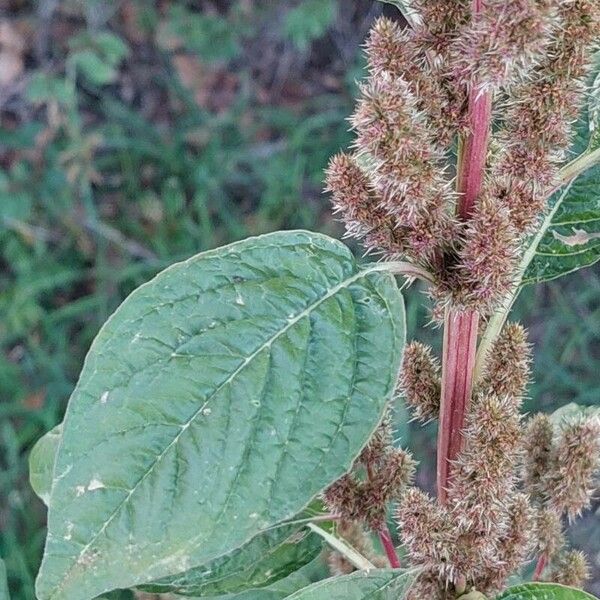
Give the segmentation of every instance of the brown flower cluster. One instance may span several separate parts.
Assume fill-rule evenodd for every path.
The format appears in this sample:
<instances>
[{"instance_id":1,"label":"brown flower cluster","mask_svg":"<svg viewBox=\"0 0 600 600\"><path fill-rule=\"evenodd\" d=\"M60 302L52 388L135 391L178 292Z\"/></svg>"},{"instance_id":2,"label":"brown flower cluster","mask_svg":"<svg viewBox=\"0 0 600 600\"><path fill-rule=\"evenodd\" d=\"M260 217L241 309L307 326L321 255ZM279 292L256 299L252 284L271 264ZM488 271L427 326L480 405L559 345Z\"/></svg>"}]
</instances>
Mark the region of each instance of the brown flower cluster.
<instances>
[{"instance_id":1,"label":"brown flower cluster","mask_svg":"<svg viewBox=\"0 0 600 600\"><path fill-rule=\"evenodd\" d=\"M422 565L427 573L413 593L414 597L449 598L468 587L484 592L501 589L507 578L530 556L535 525L535 513L527 495L520 490L520 473L524 448L524 431L519 413L529 376L530 349L523 328L517 324L508 324L492 349L486 371L474 396L464 433L464 447L458 458L448 492L447 503L442 506L419 490L410 488L402 499L397 510L398 531L413 563ZM408 368L408 380L413 380L412 368Z\"/></svg>"},{"instance_id":2,"label":"brown flower cluster","mask_svg":"<svg viewBox=\"0 0 600 600\"><path fill-rule=\"evenodd\" d=\"M378 531L385 520L386 509L392 500L397 505L395 514L399 537L412 565L423 566L423 573L411 593L411 599L447 600L457 598L467 590L492 593L502 589L508 578L532 558L541 557L544 577L548 580L575 586L581 586L587 576L587 564L582 553L566 548L562 517L573 518L589 506L600 465L600 416L565 418L556 423L549 415L537 414L524 423L520 411L530 377L531 350L525 330L517 323L507 323L489 353L485 369L474 392L464 434L464 446L455 464L444 505L411 484L415 465L409 454L394 447L390 418L385 419L357 460L351 473L341 478L326 491L324 497L328 508L342 518L343 528L351 527L354 537L363 526ZM439 408L440 367L430 348L415 341L407 347L398 389L420 421L436 419ZM343 573L353 568L338 555L333 555L329 562L333 573ZM358 538L353 542L362 546L370 557L371 548Z\"/></svg>"},{"instance_id":3,"label":"brown flower cluster","mask_svg":"<svg viewBox=\"0 0 600 600\"><path fill-rule=\"evenodd\" d=\"M376 21L366 45L368 72L351 122L356 138L351 152L334 156L327 171L327 188L348 235L360 239L367 250L391 258L404 257L429 271L434 282L431 293L440 308L475 311L485 318L500 306L512 289L525 242L543 215L571 143L573 126L585 97L591 59L600 37L600 1L594 0L416 0L412 3L421 15L412 29L385 18ZM451 600L471 591L491 593L503 588L509 576L530 559L539 558L536 574L567 585L580 585L588 574L584 555L566 547L562 520L574 518L589 506L600 461L600 418L590 417L558 421L538 414L523 422L521 407L530 376L531 351L525 331L518 323L508 323L485 358L485 367L471 394L460 450L452 468L443 503L411 485L415 466L410 454L394 447L389 419L384 422L349 472L323 494L327 506L346 524L381 531L390 501L396 502L397 533L411 563L424 569L412 593L412 599ZM442 384L440 364L430 348L416 341L407 346L397 389L418 421L425 423L438 417ZM488 154L480 154L478 164L485 163L483 182L477 181L474 204L464 211L453 178L465 179L461 166L471 131L473 98L485 98L494 106ZM336 563L331 569L341 573L343 565Z\"/></svg>"},{"instance_id":4,"label":"brown flower cluster","mask_svg":"<svg viewBox=\"0 0 600 600\"><path fill-rule=\"evenodd\" d=\"M530 419L527 426L523 472L524 486L536 510L536 527L537 553L540 557L540 577L546 571L550 580L573 586L581 586L587 578L587 564L583 555L579 552L567 549L563 528L563 517L572 520L589 507L595 486L595 477L600 469L600 416L578 415L555 422L548 415L538 414Z\"/></svg>"},{"instance_id":5,"label":"brown flower cluster","mask_svg":"<svg viewBox=\"0 0 600 600\"><path fill-rule=\"evenodd\" d=\"M347 234L361 240L368 252L376 252L388 257L406 257L431 271L437 282L432 295L440 303L490 314L510 291L524 239L544 213L547 199L555 187L558 168L564 161L572 136L572 125L585 98L585 84L595 43L600 39L600 8L597 0L485 0L474 13L468 0L419 0L414 4L422 16L415 28L403 28L385 17L376 22L366 44L369 74L360 88L360 98L351 122L356 135L353 153L334 156L327 172L327 189L332 193L334 209L346 226ZM466 112L469 93L474 90L494 95L495 121L483 189L470 218L465 223L456 217L457 194L452 189L454 142L468 135Z\"/></svg>"},{"instance_id":6,"label":"brown flower cluster","mask_svg":"<svg viewBox=\"0 0 600 600\"><path fill-rule=\"evenodd\" d=\"M387 508L390 502L400 498L404 489L411 483L415 469L415 462L409 453L394 446L389 415L379 427L370 442L358 458L351 472L338 480L324 492L324 500L329 509L345 521L364 523L369 529L380 531L385 523Z\"/></svg>"}]
</instances>

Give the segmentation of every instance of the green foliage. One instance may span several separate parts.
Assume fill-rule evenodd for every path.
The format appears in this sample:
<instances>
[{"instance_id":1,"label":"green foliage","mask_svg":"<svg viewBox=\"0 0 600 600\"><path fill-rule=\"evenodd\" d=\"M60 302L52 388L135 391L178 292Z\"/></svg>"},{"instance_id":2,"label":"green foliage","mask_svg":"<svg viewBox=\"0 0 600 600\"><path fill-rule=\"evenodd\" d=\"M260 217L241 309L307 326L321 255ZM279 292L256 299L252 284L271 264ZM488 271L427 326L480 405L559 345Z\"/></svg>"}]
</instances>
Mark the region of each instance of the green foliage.
<instances>
[{"instance_id":1,"label":"green foliage","mask_svg":"<svg viewBox=\"0 0 600 600\"><path fill-rule=\"evenodd\" d=\"M73 66L86 78L95 85L105 85L115 81L118 74L118 65L129 53L128 47L121 38L109 32L101 32L94 35L86 34L79 35L71 40L71 49L70 60Z\"/></svg>"},{"instance_id":2,"label":"green foliage","mask_svg":"<svg viewBox=\"0 0 600 600\"><path fill-rule=\"evenodd\" d=\"M334 20L337 8L337 0L302 0L298 6L288 12L285 19L284 28L285 35L290 38L297 48L303 50L307 48L312 41L323 36Z\"/></svg>"},{"instance_id":3,"label":"green foliage","mask_svg":"<svg viewBox=\"0 0 600 600\"><path fill-rule=\"evenodd\" d=\"M6 567L4 562L0 557L0 600L10 600L10 593L9 595Z\"/></svg>"},{"instance_id":4,"label":"green foliage","mask_svg":"<svg viewBox=\"0 0 600 600\"><path fill-rule=\"evenodd\" d=\"M191 596L203 596L237 595L249 590L269 588L266 597L283 597L283 590L294 591L313 582L306 576L317 572L316 566L308 567L313 561L324 567L323 563L317 558L321 551L322 544L319 537L305 529L304 521L314 515L310 509L299 515L290 525L283 525L259 534L242 547L202 567L191 570L139 587L145 591L153 593L174 593ZM34 447L30 456L30 482L35 492L46 505L49 501L52 482L53 469L62 433L62 423L41 438ZM274 584L288 578L286 584L275 588ZM291 576L298 571L303 571L296 577Z\"/></svg>"},{"instance_id":5,"label":"green foliage","mask_svg":"<svg viewBox=\"0 0 600 600\"><path fill-rule=\"evenodd\" d=\"M235 31L227 19L217 15L193 13L183 4L173 4L169 11L169 17L162 35L166 38L179 38L186 49L197 54L207 61L228 60L233 58L241 51Z\"/></svg>"},{"instance_id":6,"label":"green foliage","mask_svg":"<svg viewBox=\"0 0 600 600\"><path fill-rule=\"evenodd\" d=\"M595 600L593 596L583 591L556 584L548 583L529 583L510 588L498 596L495 600Z\"/></svg>"},{"instance_id":7,"label":"green foliage","mask_svg":"<svg viewBox=\"0 0 600 600\"><path fill-rule=\"evenodd\" d=\"M175 593L188 596L215 596L240 593L245 591L266 588L294 573L317 558L321 552L322 546L320 538L306 529L304 524L280 526L258 535L240 548L204 566L139 587L145 591L157 593Z\"/></svg>"},{"instance_id":8,"label":"green foliage","mask_svg":"<svg viewBox=\"0 0 600 600\"><path fill-rule=\"evenodd\" d=\"M419 570L380 569L367 572L359 571L349 575L332 578L316 583L289 596L287 600L403 600L417 577Z\"/></svg>"},{"instance_id":9,"label":"green foliage","mask_svg":"<svg viewBox=\"0 0 600 600\"><path fill-rule=\"evenodd\" d=\"M345 471L377 425L395 384L405 335L402 300L393 277L376 269L360 269L345 246L323 235L300 232L283 232L253 238L198 256L171 267L132 294L102 328L92 346L68 408L55 464L49 505L48 540L37 587L39 598L85 599L117 587L129 587L198 567L238 548L262 531L296 515L311 499Z\"/></svg>"},{"instance_id":10,"label":"green foliage","mask_svg":"<svg viewBox=\"0 0 600 600\"><path fill-rule=\"evenodd\" d=\"M570 403L561 407L552 413L551 418L556 424L560 424L564 422L571 422L589 418L596 416L600 417L600 406L582 406L575 403Z\"/></svg>"},{"instance_id":11,"label":"green foliage","mask_svg":"<svg viewBox=\"0 0 600 600\"><path fill-rule=\"evenodd\" d=\"M551 212L545 221L545 234L539 241L535 248L535 252L528 266L523 279L523 284L537 283L553 279L591 265L600 260L600 166L595 166L578 177L567 190L554 198Z\"/></svg>"},{"instance_id":12,"label":"green foliage","mask_svg":"<svg viewBox=\"0 0 600 600\"><path fill-rule=\"evenodd\" d=\"M131 30L113 4L99 3L115 16L87 28L82 3L60 3L50 28L40 21L32 3L20 3L14 18L33 25L40 34L27 58L26 73L7 106L10 115L0 129L3 159L0 174L0 410L0 504L7 507L0 535L0 553L6 560L13 600L35 600L33 586L45 539L46 512L27 483L28 457L35 442L62 420L66 401L74 387L86 352L101 325L132 290L171 263L237 239L279 229L314 228L338 236L336 226L326 214L329 202L322 196L322 173L330 156L348 143L347 123L354 77L340 73L340 89L298 85L299 96L290 97L285 83L308 80L311 67L284 37L282 22L292 6L266 2L248 11L248 3L234 0L220 14L223 44L211 37L208 62L202 55L202 84L210 103L198 102L193 89L183 83L176 66L177 53L161 47L160 32L168 30L171 12L160 13L146 2L130 2L139 6ZM90 50L119 76L109 85L98 85L73 64L72 53ZM238 53L226 69L235 85L224 99L219 81L211 92L210 81L232 54L233 45ZM288 66L272 78L274 66L243 54L254 46ZM352 52L347 67L353 74L358 67L361 33L344 40ZM37 43L48 35L52 54L50 61L38 62ZM113 45L102 37L105 31L122 41ZM334 55L334 45L322 47L322 56ZM184 46L183 50L196 57L197 53ZM207 16L191 9L189 14Z\"/></svg>"}]
</instances>

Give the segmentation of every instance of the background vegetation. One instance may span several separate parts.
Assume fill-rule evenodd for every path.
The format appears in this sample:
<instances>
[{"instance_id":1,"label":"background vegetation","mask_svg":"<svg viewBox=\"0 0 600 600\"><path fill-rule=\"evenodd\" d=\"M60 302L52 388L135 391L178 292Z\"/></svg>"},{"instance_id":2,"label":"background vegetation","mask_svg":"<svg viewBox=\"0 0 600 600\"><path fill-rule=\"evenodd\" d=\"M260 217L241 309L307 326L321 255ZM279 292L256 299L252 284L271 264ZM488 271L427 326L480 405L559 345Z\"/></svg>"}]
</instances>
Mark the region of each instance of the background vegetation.
<instances>
[{"instance_id":1,"label":"background vegetation","mask_svg":"<svg viewBox=\"0 0 600 600\"><path fill-rule=\"evenodd\" d=\"M60 421L86 352L99 327L132 289L172 262L240 238L278 229L311 228L340 237L342 229L333 221L322 188L323 171L329 156L348 144L347 122L362 64L359 48L372 20L384 10L394 16L395 8L366 0L240 0L150 1L2 0L0 8L0 554L6 561L14 600L34 600L33 583L43 548L45 511L27 484L27 454L39 436ZM529 405L549 410L567 402L600 403L600 270L591 268L554 283L526 289L515 310L526 324L535 343L535 379ZM592 591L600 595L600 518L592 512L570 530L576 544L587 549L597 572ZM420 470L420 484L432 488L434 476L431 466L435 430L430 426L423 431L413 428L399 432L429 466ZM415 288L408 293L409 322L413 331L428 321L424 297ZM433 339L440 333L430 329L418 334Z\"/></svg>"}]
</instances>

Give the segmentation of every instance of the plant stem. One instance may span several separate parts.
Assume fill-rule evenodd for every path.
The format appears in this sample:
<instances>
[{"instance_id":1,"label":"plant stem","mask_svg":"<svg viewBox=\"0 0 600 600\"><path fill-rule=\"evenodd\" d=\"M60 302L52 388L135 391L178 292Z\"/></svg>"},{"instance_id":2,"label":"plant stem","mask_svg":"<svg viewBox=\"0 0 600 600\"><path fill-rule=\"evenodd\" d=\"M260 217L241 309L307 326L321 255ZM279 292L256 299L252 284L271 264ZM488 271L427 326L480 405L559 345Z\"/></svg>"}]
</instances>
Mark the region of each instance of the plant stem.
<instances>
[{"instance_id":1,"label":"plant stem","mask_svg":"<svg viewBox=\"0 0 600 600\"><path fill-rule=\"evenodd\" d=\"M538 581L540 580L546 565L547 561L546 554L541 554L538 559L534 572L532 579L534 581Z\"/></svg>"},{"instance_id":2,"label":"plant stem","mask_svg":"<svg viewBox=\"0 0 600 600\"><path fill-rule=\"evenodd\" d=\"M475 360L479 316L476 312L447 310L445 319L443 349L442 390L438 436L437 473L438 495L440 502L445 503L447 496L447 490L451 475L451 467L462 447L463 441L462 433L472 391L473 371Z\"/></svg>"},{"instance_id":3,"label":"plant stem","mask_svg":"<svg viewBox=\"0 0 600 600\"><path fill-rule=\"evenodd\" d=\"M479 319L478 313L471 311L461 311L447 309L445 319L444 332L440 415L438 432L437 479L438 498L441 503L446 503L448 485L451 479L451 467L463 445L463 431L472 391ZM471 217L482 186L491 126L492 93L479 88L475 82L469 91L468 119L470 131L462 143L458 162L457 189L459 196L457 216L465 221ZM481 11L483 0L472 0L472 15Z\"/></svg>"},{"instance_id":4,"label":"plant stem","mask_svg":"<svg viewBox=\"0 0 600 600\"><path fill-rule=\"evenodd\" d=\"M392 568L400 568L401 564L392 540L390 531L386 524L382 529L378 532L379 538L385 551L388 558L389 563Z\"/></svg>"}]
</instances>

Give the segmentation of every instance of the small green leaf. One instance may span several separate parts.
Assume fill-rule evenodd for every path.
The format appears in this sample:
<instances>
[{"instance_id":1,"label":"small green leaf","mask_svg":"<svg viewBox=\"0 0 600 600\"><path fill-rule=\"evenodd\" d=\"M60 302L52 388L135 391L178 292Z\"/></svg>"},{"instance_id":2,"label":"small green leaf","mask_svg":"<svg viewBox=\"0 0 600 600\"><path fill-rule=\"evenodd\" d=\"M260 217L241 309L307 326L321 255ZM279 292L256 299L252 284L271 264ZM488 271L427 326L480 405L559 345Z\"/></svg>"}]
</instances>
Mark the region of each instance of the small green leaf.
<instances>
[{"instance_id":1,"label":"small green leaf","mask_svg":"<svg viewBox=\"0 0 600 600\"><path fill-rule=\"evenodd\" d=\"M282 600L297 591L317 582L330 577L330 572L323 558L319 556L310 563L299 569L288 576L266 587L258 589L250 589L238 593L216 596L202 596L203 600Z\"/></svg>"},{"instance_id":2,"label":"small green leaf","mask_svg":"<svg viewBox=\"0 0 600 600\"><path fill-rule=\"evenodd\" d=\"M415 8L413 0L379 0L382 2L396 6L400 11L410 25L413 26L421 21L421 16L417 9Z\"/></svg>"},{"instance_id":3,"label":"small green leaf","mask_svg":"<svg viewBox=\"0 0 600 600\"><path fill-rule=\"evenodd\" d=\"M200 567L243 546L255 536L300 513L317 494L347 470L376 427L395 386L405 335L403 302L394 277L376 266L361 268L344 245L328 237L308 232L277 232L207 252L170 267L129 296L100 331L89 352L65 416L62 439L55 462L48 517L48 539L36 587L39 600L86 600L115 588L129 588Z\"/></svg>"},{"instance_id":4,"label":"small green leaf","mask_svg":"<svg viewBox=\"0 0 600 600\"><path fill-rule=\"evenodd\" d=\"M54 464L62 433L62 423L55 427L38 440L31 452L29 458L29 477L31 486L40 499L48 506L52 483Z\"/></svg>"},{"instance_id":5,"label":"small green leaf","mask_svg":"<svg viewBox=\"0 0 600 600\"><path fill-rule=\"evenodd\" d=\"M300 590L289 596L287 600L367 600L404 600L420 571L419 569L403 570L395 569L381 569L368 571L358 571L349 575L327 579Z\"/></svg>"},{"instance_id":6,"label":"small green leaf","mask_svg":"<svg viewBox=\"0 0 600 600\"><path fill-rule=\"evenodd\" d=\"M117 76L117 72L112 64L102 58L94 51L90 49L86 49L72 53L70 57L80 72L91 82L97 85L105 85L113 82Z\"/></svg>"},{"instance_id":7,"label":"small green leaf","mask_svg":"<svg viewBox=\"0 0 600 600\"><path fill-rule=\"evenodd\" d=\"M288 12L285 19L284 28L284 34L291 39L295 46L300 49L306 49L312 41L323 36L333 21L335 17L337 6L336 0L303 0L299 5Z\"/></svg>"},{"instance_id":8,"label":"small green leaf","mask_svg":"<svg viewBox=\"0 0 600 600\"><path fill-rule=\"evenodd\" d=\"M6 567L4 562L0 557L0 600L10 600L10 596L8 587L8 583Z\"/></svg>"},{"instance_id":9,"label":"small green leaf","mask_svg":"<svg viewBox=\"0 0 600 600\"><path fill-rule=\"evenodd\" d=\"M316 558L322 550L322 542L318 536L306 529L305 525L285 525L262 533L240 548L204 566L139 587L143 590L154 593L173 593L189 596L214 596L239 593L246 590L264 588L290 575Z\"/></svg>"},{"instance_id":10,"label":"small green leaf","mask_svg":"<svg viewBox=\"0 0 600 600\"><path fill-rule=\"evenodd\" d=\"M497 600L597 600L595 597L583 591L552 583L529 583L509 588L495 599Z\"/></svg>"}]
</instances>

